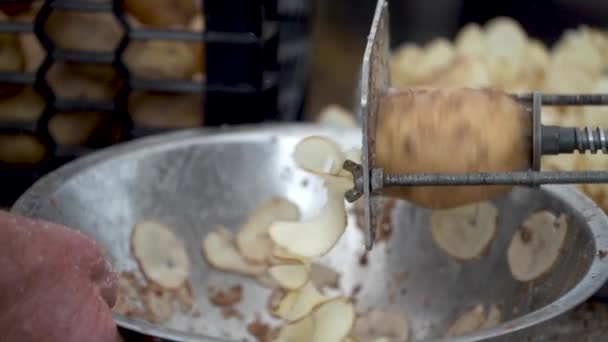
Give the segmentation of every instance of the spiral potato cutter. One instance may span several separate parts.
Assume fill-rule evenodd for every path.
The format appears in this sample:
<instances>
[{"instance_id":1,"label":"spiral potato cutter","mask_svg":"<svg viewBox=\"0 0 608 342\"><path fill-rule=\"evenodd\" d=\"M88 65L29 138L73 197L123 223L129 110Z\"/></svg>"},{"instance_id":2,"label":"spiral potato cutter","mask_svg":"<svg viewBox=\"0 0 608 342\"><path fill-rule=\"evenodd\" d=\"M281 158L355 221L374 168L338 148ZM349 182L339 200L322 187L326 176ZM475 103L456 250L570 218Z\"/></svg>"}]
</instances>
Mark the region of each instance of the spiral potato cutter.
<instances>
[{"instance_id":1,"label":"spiral potato cutter","mask_svg":"<svg viewBox=\"0 0 608 342\"><path fill-rule=\"evenodd\" d=\"M608 133L604 128L547 126L541 124L542 106L590 106L608 105L608 94L544 94L540 92L511 95L530 113L532 120L531 144L532 148L531 169L519 172L469 173L450 174L437 173L386 174L376 163L374 154L376 137L376 120L380 99L388 94L390 88L389 47L390 43L388 3L384 0L378 0L363 58L360 80L360 100L357 105L362 124L362 143L361 164L348 160L344 164L344 168L354 175L354 187L346 193L345 199L349 202L353 202L360 198L364 201L365 243L367 250L371 249L374 242L376 229L380 224L383 203L382 196L384 187L425 186L505 185L539 186L546 184L608 183L608 171L540 171L541 156L579 152L608 153Z\"/></svg>"}]
</instances>

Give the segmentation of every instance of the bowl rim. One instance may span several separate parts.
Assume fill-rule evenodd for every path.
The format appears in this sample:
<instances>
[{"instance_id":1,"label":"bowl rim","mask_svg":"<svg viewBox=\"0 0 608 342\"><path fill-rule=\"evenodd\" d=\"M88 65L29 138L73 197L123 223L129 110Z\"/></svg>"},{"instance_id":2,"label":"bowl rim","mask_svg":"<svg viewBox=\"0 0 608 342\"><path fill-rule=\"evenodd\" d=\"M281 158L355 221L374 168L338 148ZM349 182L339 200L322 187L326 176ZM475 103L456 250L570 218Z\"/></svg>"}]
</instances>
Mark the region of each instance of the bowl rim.
<instances>
[{"instance_id":1,"label":"bowl rim","mask_svg":"<svg viewBox=\"0 0 608 342\"><path fill-rule=\"evenodd\" d=\"M338 136L344 134L360 134L359 129L326 126L308 123L272 123L186 129L173 132L153 135L118 144L96 151L65 164L40 178L20 196L10 210L26 216L36 211L44 200L52 200L53 194L76 175L104 162L128 157L135 152L144 154L153 153L183 145L194 145L201 143L228 141L236 136L250 135L257 138L295 135L300 137L303 132L315 135ZM608 279L608 258L603 258L598 255L599 250L608 250L608 216L587 196L571 185L542 185L541 189L558 198L582 215L590 229L594 244L593 259L588 270L579 282L557 300L543 307L519 317L499 324L492 328L452 338L451 341L476 341L499 337L535 326L562 314L580 304L589 298L604 285ZM143 334L173 341L198 341L223 342L232 340L194 334L163 327L114 313L114 318L118 326Z\"/></svg>"}]
</instances>

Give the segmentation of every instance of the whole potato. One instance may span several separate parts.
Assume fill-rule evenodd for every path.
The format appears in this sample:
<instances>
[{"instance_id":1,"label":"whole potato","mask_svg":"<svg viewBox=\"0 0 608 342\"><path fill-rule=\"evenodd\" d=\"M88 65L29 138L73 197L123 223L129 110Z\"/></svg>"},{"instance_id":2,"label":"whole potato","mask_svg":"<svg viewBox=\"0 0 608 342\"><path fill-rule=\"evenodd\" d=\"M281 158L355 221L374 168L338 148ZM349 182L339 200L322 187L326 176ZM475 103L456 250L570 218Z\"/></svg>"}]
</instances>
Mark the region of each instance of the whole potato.
<instances>
[{"instance_id":1,"label":"whole potato","mask_svg":"<svg viewBox=\"0 0 608 342\"><path fill-rule=\"evenodd\" d=\"M129 98L128 107L129 113L136 124L145 127L178 129L201 126L203 121L202 106L203 104L201 96L197 94L179 94L157 93L135 93Z\"/></svg>"},{"instance_id":2,"label":"whole potato","mask_svg":"<svg viewBox=\"0 0 608 342\"><path fill-rule=\"evenodd\" d=\"M46 32L54 43L56 47L65 49L76 50L83 50L95 52L112 52L118 44L123 34L123 31L115 17L110 13L83 13L73 12L53 11L49 17L45 27Z\"/></svg>"},{"instance_id":3,"label":"whole potato","mask_svg":"<svg viewBox=\"0 0 608 342\"><path fill-rule=\"evenodd\" d=\"M530 132L531 126L529 118L515 101L507 95L491 89L449 88L414 88L409 90L391 93L382 99L377 120L376 157L377 164L387 173L441 173L492 172L524 170L530 165L531 150L527 136ZM455 207L490 199L508 191L510 186L426 186L391 188L385 189L385 195L405 199L423 207L439 209Z\"/></svg>"},{"instance_id":4,"label":"whole potato","mask_svg":"<svg viewBox=\"0 0 608 342\"><path fill-rule=\"evenodd\" d=\"M23 70L25 65L25 60L19 43L18 36L14 34L4 33L0 33L0 72L18 72ZM2 20L2 16L0 16L0 23Z\"/></svg>"},{"instance_id":5,"label":"whole potato","mask_svg":"<svg viewBox=\"0 0 608 342\"><path fill-rule=\"evenodd\" d=\"M135 16L142 24L160 27L181 26L187 26L189 22L199 11L194 0L125 0L124 7L128 13Z\"/></svg>"},{"instance_id":6,"label":"whole potato","mask_svg":"<svg viewBox=\"0 0 608 342\"><path fill-rule=\"evenodd\" d=\"M202 58L202 54L198 54L193 43L182 42L178 41L152 40L145 41L132 41L125 51L124 58L124 62L130 72L137 76L152 79L171 79L190 80L195 73L201 71Z\"/></svg>"}]
</instances>

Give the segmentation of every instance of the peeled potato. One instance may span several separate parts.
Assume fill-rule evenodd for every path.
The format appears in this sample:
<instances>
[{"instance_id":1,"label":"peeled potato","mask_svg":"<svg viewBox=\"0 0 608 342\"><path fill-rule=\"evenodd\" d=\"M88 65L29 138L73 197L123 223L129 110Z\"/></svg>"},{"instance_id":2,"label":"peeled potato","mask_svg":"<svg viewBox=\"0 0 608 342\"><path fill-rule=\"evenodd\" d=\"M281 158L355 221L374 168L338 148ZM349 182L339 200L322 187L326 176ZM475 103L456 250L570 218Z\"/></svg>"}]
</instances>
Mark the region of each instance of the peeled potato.
<instances>
[{"instance_id":1,"label":"peeled potato","mask_svg":"<svg viewBox=\"0 0 608 342\"><path fill-rule=\"evenodd\" d=\"M379 110L376 137L376 163L387 173L453 173L515 171L528 169L531 151L526 135L530 133L529 117L511 97L497 91L486 89L453 88L433 89L414 88L407 91L391 93L382 99ZM443 209L490 199L510 190L510 186L418 186L413 187L385 188L384 195L405 199L423 207Z\"/></svg>"},{"instance_id":2,"label":"peeled potato","mask_svg":"<svg viewBox=\"0 0 608 342\"><path fill-rule=\"evenodd\" d=\"M273 258L272 254L274 245L268 233L271 224L275 221L297 221L300 217L300 212L298 207L293 202L281 197L272 197L253 210L252 213L241 228L236 236L236 246L244 258L253 263L269 263Z\"/></svg>"},{"instance_id":3,"label":"peeled potato","mask_svg":"<svg viewBox=\"0 0 608 342\"><path fill-rule=\"evenodd\" d=\"M236 247L233 234L225 228L220 229L210 232L203 241L201 246L203 254L207 262L216 269L252 276L260 276L266 271L266 266L253 264L249 262L240 255Z\"/></svg>"},{"instance_id":4,"label":"peeled potato","mask_svg":"<svg viewBox=\"0 0 608 342\"><path fill-rule=\"evenodd\" d=\"M430 227L433 239L443 251L458 260L469 260L480 256L488 247L492 241L497 231L497 224L498 210L491 202L483 202L482 203L469 205L457 208L444 210L434 210L430 217Z\"/></svg>"},{"instance_id":5,"label":"peeled potato","mask_svg":"<svg viewBox=\"0 0 608 342\"><path fill-rule=\"evenodd\" d=\"M110 52L114 50L123 34L122 29L112 13L91 13L79 12L53 11L50 15L45 25L45 30L57 48L76 50L82 50L98 52Z\"/></svg>"},{"instance_id":6,"label":"peeled potato","mask_svg":"<svg viewBox=\"0 0 608 342\"><path fill-rule=\"evenodd\" d=\"M0 133L0 162L11 164L35 164L41 161L44 157L46 152L44 145L34 137L26 134L14 133Z\"/></svg>"},{"instance_id":7,"label":"peeled potato","mask_svg":"<svg viewBox=\"0 0 608 342\"><path fill-rule=\"evenodd\" d=\"M183 285L189 275L190 263L183 242L179 240L169 228L157 222L151 221L144 221L135 225L131 238L131 245L132 251L142 270L148 280L166 289L177 289Z\"/></svg>"},{"instance_id":8,"label":"peeled potato","mask_svg":"<svg viewBox=\"0 0 608 342\"><path fill-rule=\"evenodd\" d=\"M186 26L188 23L197 12L196 1L190 0L125 0L124 7L126 11L137 18L142 23L148 25L161 27L182 26Z\"/></svg>"},{"instance_id":9,"label":"peeled potato","mask_svg":"<svg viewBox=\"0 0 608 342\"><path fill-rule=\"evenodd\" d=\"M514 235L509 245L507 252L507 261L512 275L516 280L524 282L533 280L547 273L554 266L561 254L563 249L568 228L566 216L562 214L558 217L552 213L547 211L541 211L532 214L523 222L520 228Z\"/></svg>"}]
</instances>

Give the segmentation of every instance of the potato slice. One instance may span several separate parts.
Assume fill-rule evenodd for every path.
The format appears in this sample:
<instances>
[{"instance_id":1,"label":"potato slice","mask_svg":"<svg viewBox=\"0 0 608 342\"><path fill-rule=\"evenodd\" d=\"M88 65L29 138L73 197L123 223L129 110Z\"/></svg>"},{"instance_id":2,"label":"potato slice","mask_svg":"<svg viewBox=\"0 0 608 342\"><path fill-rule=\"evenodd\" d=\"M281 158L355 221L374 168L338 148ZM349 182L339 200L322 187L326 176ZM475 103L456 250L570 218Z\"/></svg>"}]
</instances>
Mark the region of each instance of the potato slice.
<instances>
[{"instance_id":1,"label":"potato slice","mask_svg":"<svg viewBox=\"0 0 608 342\"><path fill-rule=\"evenodd\" d=\"M213 267L219 270L233 272L250 276L261 276L266 270L266 266L249 263L238 251L236 247L234 235L228 230L224 228L220 228L207 234L201 245L203 255L207 262Z\"/></svg>"},{"instance_id":2,"label":"potato slice","mask_svg":"<svg viewBox=\"0 0 608 342\"><path fill-rule=\"evenodd\" d=\"M486 317L483 306L480 303L473 308L465 312L458 317L450 326L447 332L447 336L454 336L463 335L469 333L474 332L480 329L486 321Z\"/></svg>"},{"instance_id":3,"label":"potato slice","mask_svg":"<svg viewBox=\"0 0 608 342\"><path fill-rule=\"evenodd\" d=\"M407 342L410 337L410 324L409 320L404 314L384 311L376 309L373 309L362 314L356 319L353 331L353 336L360 341L378 341L384 338L388 341L396 341Z\"/></svg>"},{"instance_id":4,"label":"potato slice","mask_svg":"<svg viewBox=\"0 0 608 342\"><path fill-rule=\"evenodd\" d=\"M319 305L314 311L312 315L314 322L314 328L313 333L310 339L311 342L331 342L340 341L348 336L355 322L355 309L353 304L346 298L337 298L325 302Z\"/></svg>"},{"instance_id":5,"label":"potato slice","mask_svg":"<svg viewBox=\"0 0 608 342\"><path fill-rule=\"evenodd\" d=\"M276 316L284 319L289 322L297 321L309 315L315 307L329 300L329 299L321 294L314 286L310 280L301 289L288 291L284 292L282 296L276 303L271 303L271 312Z\"/></svg>"},{"instance_id":6,"label":"potato slice","mask_svg":"<svg viewBox=\"0 0 608 342\"><path fill-rule=\"evenodd\" d=\"M166 289L177 289L183 285L189 275L190 263L183 242L178 239L171 229L166 226L154 221L142 221L133 228L131 239L131 247L134 255L140 266L142 271L148 280Z\"/></svg>"},{"instance_id":7,"label":"potato slice","mask_svg":"<svg viewBox=\"0 0 608 342\"><path fill-rule=\"evenodd\" d=\"M310 342L315 329L315 323L312 316L308 316L300 320L283 326L279 331L277 336L272 342Z\"/></svg>"},{"instance_id":8,"label":"potato slice","mask_svg":"<svg viewBox=\"0 0 608 342\"><path fill-rule=\"evenodd\" d=\"M567 217L562 213L558 216L548 211L544 210L532 214L523 222L520 228L514 235L509 245L507 252L507 257L509 268L513 277L517 280L522 282L531 281L545 274L550 271L557 261L561 254L564 246L568 229Z\"/></svg>"},{"instance_id":9,"label":"potato slice","mask_svg":"<svg viewBox=\"0 0 608 342\"><path fill-rule=\"evenodd\" d=\"M274 245L268 233L271 224L276 221L298 221L300 217L300 211L297 205L285 198L281 197L272 197L254 209L252 213L240 229L236 236L236 246L243 257L247 260L254 263L268 263L273 259L272 254Z\"/></svg>"},{"instance_id":10,"label":"potato slice","mask_svg":"<svg viewBox=\"0 0 608 342\"><path fill-rule=\"evenodd\" d=\"M287 289L292 290L296 290L302 288L309 280L311 276L311 271L309 266L305 264L286 264L282 265L271 266L268 270L269 274L274 278L281 287Z\"/></svg>"},{"instance_id":11,"label":"potato slice","mask_svg":"<svg viewBox=\"0 0 608 342\"><path fill-rule=\"evenodd\" d=\"M452 257L459 260L469 260L478 257L486 251L494 237L497 230L497 224L498 210L491 202L484 202L477 204L469 205L457 208L444 210L436 210L431 213L430 222L431 232L433 239L441 249Z\"/></svg>"},{"instance_id":12,"label":"potato slice","mask_svg":"<svg viewBox=\"0 0 608 342\"><path fill-rule=\"evenodd\" d=\"M481 327L481 329L488 329L493 327L497 325L501 322L502 318L502 314L499 308L496 304L490 306L488 310L486 319L485 321Z\"/></svg>"},{"instance_id":13,"label":"potato slice","mask_svg":"<svg viewBox=\"0 0 608 342\"><path fill-rule=\"evenodd\" d=\"M337 175L343 168L343 163L345 158L339 146L332 140L324 137L316 136L310 136L300 141L295 148L293 157L296 164L301 169L317 174Z\"/></svg>"},{"instance_id":14,"label":"potato slice","mask_svg":"<svg viewBox=\"0 0 608 342\"><path fill-rule=\"evenodd\" d=\"M332 178L326 177L325 182L327 190L327 202L317 217L309 221L297 222L278 221L273 223L269 230L270 237L276 245L296 255L308 258L324 256L335 245L346 229L347 219L344 198L344 194L349 187L348 182L344 183L336 180L336 177Z\"/></svg>"}]
</instances>

